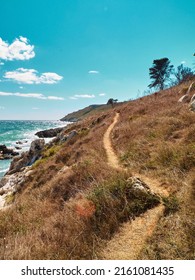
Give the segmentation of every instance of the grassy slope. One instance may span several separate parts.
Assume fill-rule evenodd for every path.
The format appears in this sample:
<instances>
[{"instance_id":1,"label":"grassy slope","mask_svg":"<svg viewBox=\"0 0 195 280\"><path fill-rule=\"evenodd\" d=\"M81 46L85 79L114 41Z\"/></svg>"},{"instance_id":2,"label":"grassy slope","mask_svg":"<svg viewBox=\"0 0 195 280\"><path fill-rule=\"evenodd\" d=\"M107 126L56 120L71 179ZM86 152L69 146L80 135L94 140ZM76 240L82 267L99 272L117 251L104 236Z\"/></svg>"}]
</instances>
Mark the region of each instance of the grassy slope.
<instances>
[{"instance_id":1,"label":"grassy slope","mask_svg":"<svg viewBox=\"0 0 195 280\"><path fill-rule=\"evenodd\" d=\"M98 258L98 252L106 239L110 239L119 227L121 222L127 219L114 211L112 200L112 191L119 187L121 196L117 198L118 203L116 209L125 198L121 190L125 191L124 183L127 175L113 170L106 164L106 156L102 143L103 135L113 119L115 109L120 112L120 120L113 133L113 144L119 156L122 164L137 172L146 173L149 177L158 178L162 183L172 194L172 198L166 201L167 209L166 214L160 221L154 234L148 242L140 255L140 259L194 259L193 235L195 178L194 174L195 158L194 147L195 137L195 113L189 112L186 104L179 104L177 101L181 95L180 90L188 84L159 93L156 97L154 95L146 97L117 106L114 110L110 109L88 117L78 124L71 125L68 130L77 129L78 135L62 145L52 147L47 149L44 154L44 158L35 164L32 175L27 180L22 191L15 198L15 203L9 210L0 213L0 258L16 259L81 259ZM105 186L110 189L110 193L104 193ZM107 213L103 219L101 215L102 210ZM100 208L100 212L94 212L94 202L96 210ZM62 171L65 165L69 167L66 171Z\"/></svg>"},{"instance_id":2,"label":"grassy slope","mask_svg":"<svg viewBox=\"0 0 195 280\"><path fill-rule=\"evenodd\" d=\"M194 223L195 203L195 121L195 114L188 111L188 105L176 102L189 84L183 85L162 92L155 96L144 97L130 104L122 106L120 110L121 116L121 120L115 129L113 139L114 146L120 156L121 163L135 171L152 178L156 178L161 181L162 185L170 191L171 197L167 203L168 208L165 217L162 218L153 237L149 240L139 258L142 259L195 259L195 241L194 237L195 227Z\"/></svg>"},{"instance_id":3,"label":"grassy slope","mask_svg":"<svg viewBox=\"0 0 195 280\"><path fill-rule=\"evenodd\" d=\"M92 116L99 115L104 112L108 111L113 107L110 105L103 104L101 105L91 105L82 109L71 113L65 116L60 120L62 121L79 121ZM121 105L122 104L121 102L116 104L115 103L115 107L117 107Z\"/></svg>"},{"instance_id":4,"label":"grassy slope","mask_svg":"<svg viewBox=\"0 0 195 280\"><path fill-rule=\"evenodd\" d=\"M61 121L78 121L90 116L97 113L103 111L107 111L105 110L110 109L110 106L104 105L91 105L82 109L71 113L62 118Z\"/></svg>"}]
</instances>

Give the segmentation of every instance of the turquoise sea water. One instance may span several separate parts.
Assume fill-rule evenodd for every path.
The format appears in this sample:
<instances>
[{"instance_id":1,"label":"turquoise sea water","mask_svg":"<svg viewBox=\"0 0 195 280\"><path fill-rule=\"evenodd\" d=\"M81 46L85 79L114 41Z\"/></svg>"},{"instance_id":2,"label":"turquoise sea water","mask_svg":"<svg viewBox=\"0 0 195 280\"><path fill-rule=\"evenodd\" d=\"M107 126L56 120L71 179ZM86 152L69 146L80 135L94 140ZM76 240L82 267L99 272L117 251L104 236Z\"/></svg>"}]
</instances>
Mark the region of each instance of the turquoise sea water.
<instances>
[{"instance_id":1,"label":"turquoise sea water","mask_svg":"<svg viewBox=\"0 0 195 280\"><path fill-rule=\"evenodd\" d=\"M16 120L18 121L8 120L6 121L0 120L0 145L1 145L5 144L6 146L11 148L15 148L16 146L22 148L17 152L22 152L28 150L32 141L38 138L35 134L38 131L57 127L66 126L67 124L66 122L56 121L22 121ZM10 163L10 160L0 160L0 177L2 177L5 173L9 167ZM17 140L23 142L19 144L16 144Z\"/></svg>"}]
</instances>

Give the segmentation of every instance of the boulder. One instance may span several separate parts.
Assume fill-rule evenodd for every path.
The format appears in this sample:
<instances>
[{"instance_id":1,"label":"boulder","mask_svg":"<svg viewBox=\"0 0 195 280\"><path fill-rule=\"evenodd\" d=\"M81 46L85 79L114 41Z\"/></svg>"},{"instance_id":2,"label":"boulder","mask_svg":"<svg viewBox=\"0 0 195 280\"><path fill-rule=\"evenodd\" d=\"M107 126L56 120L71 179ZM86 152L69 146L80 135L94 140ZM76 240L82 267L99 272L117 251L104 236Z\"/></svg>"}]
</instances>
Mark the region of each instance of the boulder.
<instances>
[{"instance_id":1,"label":"boulder","mask_svg":"<svg viewBox=\"0 0 195 280\"><path fill-rule=\"evenodd\" d=\"M19 153L14 151L13 149L9 149L4 145L0 145L0 158L1 160L6 159L10 159L15 156L19 155Z\"/></svg>"},{"instance_id":2,"label":"boulder","mask_svg":"<svg viewBox=\"0 0 195 280\"><path fill-rule=\"evenodd\" d=\"M23 148L16 146L15 147L16 150L21 150Z\"/></svg>"},{"instance_id":3,"label":"boulder","mask_svg":"<svg viewBox=\"0 0 195 280\"><path fill-rule=\"evenodd\" d=\"M186 103L190 101L190 98L188 94L186 94L182 96L178 101L179 102Z\"/></svg>"},{"instance_id":4,"label":"boulder","mask_svg":"<svg viewBox=\"0 0 195 280\"><path fill-rule=\"evenodd\" d=\"M194 80L190 85L188 89L186 94L189 95L189 94L192 88L193 89L195 84Z\"/></svg>"},{"instance_id":5,"label":"boulder","mask_svg":"<svg viewBox=\"0 0 195 280\"><path fill-rule=\"evenodd\" d=\"M16 144L22 145L24 143L21 141L17 141Z\"/></svg>"},{"instance_id":6,"label":"boulder","mask_svg":"<svg viewBox=\"0 0 195 280\"><path fill-rule=\"evenodd\" d=\"M71 131L69 134L62 134L64 133L59 134L57 138L58 138L58 142L59 141L62 143L67 141L74 137L74 136L78 134L76 130Z\"/></svg>"},{"instance_id":7,"label":"boulder","mask_svg":"<svg viewBox=\"0 0 195 280\"><path fill-rule=\"evenodd\" d=\"M24 185L26 181L29 181L30 177L31 176L33 171L28 167L26 167L20 172L13 174L9 175L5 175L0 181L0 210L4 208L5 207L7 203L6 201L6 197L17 192L21 190L21 189Z\"/></svg>"},{"instance_id":8,"label":"boulder","mask_svg":"<svg viewBox=\"0 0 195 280\"><path fill-rule=\"evenodd\" d=\"M29 151L27 152L22 153L20 156L14 158L10 166L10 168L8 172L5 174L11 175L9 174L13 174L19 171L21 171L21 169L25 167L30 166L38 159L41 157L41 151L43 150L45 143L44 139L35 139L31 144Z\"/></svg>"},{"instance_id":9,"label":"boulder","mask_svg":"<svg viewBox=\"0 0 195 280\"><path fill-rule=\"evenodd\" d=\"M194 99L192 103L190 103L189 108L189 110L195 112L195 101Z\"/></svg>"},{"instance_id":10,"label":"boulder","mask_svg":"<svg viewBox=\"0 0 195 280\"><path fill-rule=\"evenodd\" d=\"M64 127L59 127L61 128L57 128L45 130L37 132L38 133L34 134L40 138L50 138L58 136L56 135L63 131Z\"/></svg>"},{"instance_id":11,"label":"boulder","mask_svg":"<svg viewBox=\"0 0 195 280\"><path fill-rule=\"evenodd\" d=\"M195 101L195 94L194 94L191 99L190 102L191 103Z\"/></svg>"},{"instance_id":12,"label":"boulder","mask_svg":"<svg viewBox=\"0 0 195 280\"><path fill-rule=\"evenodd\" d=\"M44 139L38 139L34 140L31 144L30 148L29 153L33 154L41 151L44 147L45 143Z\"/></svg>"}]
</instances>

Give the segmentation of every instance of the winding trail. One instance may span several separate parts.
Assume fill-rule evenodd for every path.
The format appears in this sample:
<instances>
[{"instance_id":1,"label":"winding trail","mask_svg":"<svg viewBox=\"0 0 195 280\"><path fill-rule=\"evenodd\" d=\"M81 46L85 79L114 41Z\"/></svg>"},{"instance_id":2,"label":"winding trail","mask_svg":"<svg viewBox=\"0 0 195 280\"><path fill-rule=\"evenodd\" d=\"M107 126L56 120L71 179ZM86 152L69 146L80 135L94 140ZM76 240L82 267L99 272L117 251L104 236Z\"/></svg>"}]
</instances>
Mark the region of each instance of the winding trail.
<instances>
[{"instance_id":1,"label":"winding trail","mask_svg":"<svg viewBox=\"0 0 195 280\"><path fill-rule=\"evenodd\" d=\"M119 117L119 113L116 113L115 117L114 118L113 122L108 128L104 135L103 140L104 147L106 151L107 156L108 164L115 169L122 170L122 167L120 166L118 158L113 149L111 141L111 133L114 127L118 121Z\"/></svg>"},{"instance_id":2,"label":"winding trail","mask_svg":"<svg viewBox=\"0 0 195 280\"><path fill-rule=\"evenodd\" d=\"M154 208L147 211L143 214L134 220L130 222L124 223L121 227L118 233L109 241L108 241L106 246L103 250L101 254L101 259L112 260L133 260L137 259L140 252L146 243L148 238L152 235L158 221L163 214L164 210L164 206L161 204ZM108 128L104 135L103 140L104 147L106 151L108 163L112 168L119 170L128 170L121 167L117 156L112 146L111 139L111 134L114 127L118 121L120 116L117 112L112 123ZM134 176L139 177L143 181L150 187L151 191L164 196L168 196L168 193L166 189L162 188L158 181L151 179L147 177L134 174Z\"/></svg>"}]
</instances>

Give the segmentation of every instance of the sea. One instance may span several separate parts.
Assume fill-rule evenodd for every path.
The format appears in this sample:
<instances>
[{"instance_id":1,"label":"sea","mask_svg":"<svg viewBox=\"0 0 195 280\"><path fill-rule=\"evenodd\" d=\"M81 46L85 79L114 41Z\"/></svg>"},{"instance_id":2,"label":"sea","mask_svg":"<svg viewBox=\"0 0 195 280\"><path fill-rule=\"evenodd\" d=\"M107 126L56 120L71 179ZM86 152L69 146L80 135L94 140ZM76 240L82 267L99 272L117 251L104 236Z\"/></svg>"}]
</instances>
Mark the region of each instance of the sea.
<instances>
[{"instance_id":1,"label":"sea","mask_svg":"<svg viewBox=\"0 0 195 280\"><path fill-rule=\"evenodd\" d=\"M0 145L5 145L9 148L11 148L20 153L29 150L32 141L39 138L34 134L39 131L48 129L53 128L66 126L69 123L60 121L42 120L38 121L32 120L0 120ZM9 168L11 161L12 160L0 160L0 179L1 179ZM47 138L45 139L46 143L47 143L52 140L50 139L52 138ZM20 148L17 151L16 147Z\"/></svg>"}]
</instances>

